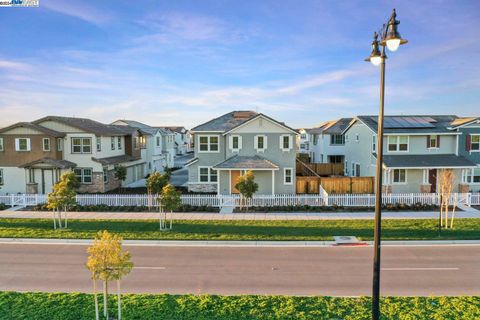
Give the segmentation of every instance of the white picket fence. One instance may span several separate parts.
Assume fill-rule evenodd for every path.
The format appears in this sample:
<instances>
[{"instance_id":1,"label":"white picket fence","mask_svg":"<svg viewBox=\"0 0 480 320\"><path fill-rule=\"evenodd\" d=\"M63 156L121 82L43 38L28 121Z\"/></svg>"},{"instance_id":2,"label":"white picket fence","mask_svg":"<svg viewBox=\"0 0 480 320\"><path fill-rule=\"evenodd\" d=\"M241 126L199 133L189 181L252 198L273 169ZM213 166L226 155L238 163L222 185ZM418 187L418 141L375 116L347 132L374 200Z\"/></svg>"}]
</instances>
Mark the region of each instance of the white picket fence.
<instances>
[{"instance_id":1,"label":"white picket fence","mask_svg":"<svg viewBox=\"0 0 480 320\"><path fill-rule=\"evenodd\" d=\"M300 194L255 195L250 199L241 199L239 195L205 195L199 194L189 195L182 195L181 200L183 205L200 206L221 207L225 205L232 205L236 207L243 205L259 207L286 206L333 206L356 207L370 207L375 205L375 194L328 194L322 188L319 194L300 195ZM145 194L132 195L130 194L84 194L76 196L77 203L81 205L133 206L157 206L157 202L154 196ZM418 203L431 205L439 203L438 195L434 193L401 193L397 194L383 194L383 204L400 204L413 205ZM25 194L11 194L9 195L0 195L0 202L10 206L32 206L47 202L47 195ZM456 198L457 202L468 206L473 205L480 205L480 193L453 193L451 203Z\"/></svg>"}]
</instances>

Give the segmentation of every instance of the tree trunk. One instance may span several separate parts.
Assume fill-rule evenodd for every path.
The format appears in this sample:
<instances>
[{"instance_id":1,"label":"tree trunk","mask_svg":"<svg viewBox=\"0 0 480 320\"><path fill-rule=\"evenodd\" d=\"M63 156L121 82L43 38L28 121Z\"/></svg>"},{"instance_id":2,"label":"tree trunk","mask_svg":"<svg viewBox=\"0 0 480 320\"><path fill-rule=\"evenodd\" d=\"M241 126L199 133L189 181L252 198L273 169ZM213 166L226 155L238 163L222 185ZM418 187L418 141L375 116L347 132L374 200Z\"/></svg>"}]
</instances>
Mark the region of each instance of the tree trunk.
<instances>
[{"instance_id":1,"label":"tree trunk","mask_svg":"<svg viewBox=\"0 0 480 320\"><path fill-rule=\"evenodd\" d=\"M57 227L56 222L56 210L55 208L52 212L53 217L54 229L56 230Z\"/></svg>"},{"instance_id":2,"label":"tree trunk","mask_svg":"<svg viewBox=\"0 0 480 320\"><path fill-rule=\"evenodd\" d=\"M172 230L172 225L173 211L170 211L170 230Z\"/></svg>"},{"instance_id":3,"label":"tree trunk","mask_svg":"<svg viewBox=\"0 0 480 320\"><path fill-rule=\"evenodd\" d=\"M104 282L104 316L107 320L108 318L108 282L106 279Z\"/></svg>"},{"instance_id":4,"label":"tree trunk","mask_svg":"<svg viewBox=\"0 0 480 320\"><path fill-rule=\"evenodd\" d=\"M57 210L58 220L59 228L61 229L63 228L62 224L61 211L60 209Z\"/></svg>"},{"instance_id":5,"label":"tree trunk","mask_svg":"<svg viewBox=\"0 0 480 320\"><path fill-rule=\"evenodd\" d=\"M120 281L118 278L117 283L117 296L118 300L117 304L118 308L118 320L121 320L121 292L120 285Z\"/></svg>"},{"instance_id":6,"label":"tree trunk","mask_svg":"<svg viewBox=\"0 0 480 320\"><path fill-rule=\"evenodd\" d=\"M68 212L66 207L64 207L64 212L65 216L64 220L65 218L65 228L68 228L68 215L67 217Z\"/></svg>"},{"instance_id":7,"label":"tree trunk","mask_svg":"<svg viewBox=\"0 0 480 320\"><path fill-rule=\"evenodd\" d=\"M95 311L95 319L97 320L101 319L99 317L99 309L98 300L96 284L96 279L93 279L93 289L94 293Z\"/></svg>"},{"instance_id":8,"label":"tree trunk","mask_svg":"<svg viewBox=\"0 0 480 320\"><path fill-rule=\"evenodd\" d=\"M450 228L453 228L454 219L455 215L455 213L457 202L457 195L455 195L454 200L452 212L451 219Z\"/></svg>"}]
</instances>

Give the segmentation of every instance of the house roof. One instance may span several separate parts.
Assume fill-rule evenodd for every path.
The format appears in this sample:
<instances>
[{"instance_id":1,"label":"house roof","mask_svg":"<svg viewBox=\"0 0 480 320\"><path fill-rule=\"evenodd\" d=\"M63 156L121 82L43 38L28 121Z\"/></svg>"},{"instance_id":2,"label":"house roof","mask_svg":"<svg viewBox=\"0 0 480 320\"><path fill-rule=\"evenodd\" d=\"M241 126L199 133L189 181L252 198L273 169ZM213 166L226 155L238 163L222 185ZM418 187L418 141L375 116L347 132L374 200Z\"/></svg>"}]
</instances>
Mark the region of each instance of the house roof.
<instances>
[{"instance_id":1,"label":"house roof","mask_svg":"<svg viewBox=\"0 0 480 320\"><path fill-rule=\"evenodd\" d=\"M337 120L326 125L323 130L323 133L328 134L342 134L345 129L349 125L353 118L342 118Z\"/></svg>"},{"instance_id":2,"label":"house roof","mask_svg":"<svg viewBox=\"0 0 480 320\"><path fill-rule=\"evenodd\" d=\"M60 132L53 130L47 128L39 125L27 122L19 122L10 126L0 129L0 133L4 133L15 128L23 127L21 128L27 128L39 131L44 133L50 136L57 137L64 137L65 133Z\"/></svg>"},{"instance_id":3,"label":"house roof","mask_svg":"<svg viewBox=\"0 0 480 320\"><path fill-rule=\"evenodd\" d=\"M324 132L324 130L325 130L334 125L338 120L332 120L330 121L326 121L322 123L316 127L310 129L309 133L314 134L320 134Z\"/></svg>"},{"instance_id":4,"label":"house roof","mask_svg":"<svg viewBox=\"0 0 480 320\"><path fill-rule=\"evenodd\" d=\"M476 121L480 121L480 117L462 117L454 120L451 124L451 128L453 129L476 122Z\"/></svg>"},{"instance_id":5,"label":"house roof","mask_svg":"<svg viewBox=\"0 0 480 320\"><path fill-rule=\"evenodd\" d=\"M394 115L392 116L384 116L384 134L395 133L407 133L450 133L449 127L452 122L458 118L457 116L453 115ZM378 116L364 115L355 117L369 127L372 131L377 132L377 126ZM353 124L353 120L350 124ZM345 129L349 127L348 125Z\"/></svg>"},{"instance_id":6,"label":"house roof","mask_svg":"<svg viewBox=\"0 0 480 320\"><path fill-rule=\"evenodd\" d=\"M169 127L164 127L173 132L180 133L184 133L181 131L187 131L185 127L181 126L167 126Z\"/></svg>"},{"instance_id":7,"label":"house roof","mask_svg":"<svg viewBox=\"0 0 480 320\"><path fill-rule=\"evenodd\" d=\"M141 133L147 135L155 135L159 129L134 120L127 120L121 119L123 120L118 120L112 123L115 127L119 128L120 127L129 127L134 128L140 130ZM126 124L127 125L124 125L114 124L118 122L122 122Z\"/></svg>"},{"instance_id":8,"label":"house roof","mask_svg":"<svg viewBox=\"0 0 480 320\"><path fill-rule=\"evenodd\" d=\"M175 133L166 127L154 127L160 131L162 135L170 135Z\"/></svg>"},{"instance_id":9,"label":"house roof","mask_svg":"<svg viewBox=\"0 0 480 320\"><path fill-rule=\"evenodd\" d=\"M205 131L224 132L228 131L249 120L252 119L258 115L258 113L251 111L233 111L213 119L209 121L199 125L193 128L192 131Z\"/></svg>"},{"instance_id":10,"label":"house roof","mask_svg":"<svg viewBox=\"0 0 480 320\"><path fill-rule=\"evenodd\" d=\"M34 121L31 123L38 124L45 121L56 121L82 130L96 135L105 136L122 136L126 134L122 131L115 126L111 125L104 124L90 119L84 118L65 117L59 116L48 116Z\"/></svg>"},{"instance_id":11,"label":"house roof","mask_svg":"<svg viewBox=\"0 0 480 320\"><path fill-rule=\"evenodd\" d=\"M76 164L72 162L65 160L55 159L48 157L44 157L24 164L18 167L22 168L26 168L31 167L38 164L46 164L52 167L63 169L71 168L76 167Z\"/></svg>"},{"instance_id":12,"label":"house roof","mask_svg":"<svg viewBox=\"0 0 480 320\"><path fill-rule=\"evenodd\" d=\"M100 163L103 165L112 165L124 162L129 162L141 159L128 155L119 155L121 156L117 156L102 158L96 158L92 157L92 160L96 162Z\"/></svg>"},{"instance_id":13,"label":"house roof","mask_svg":"<svg viewBox=\"0 0 480 320\"><path fill-rule=\"evenodd\" d=\"M471 168L476 167L476 164L469 160L461 156L458 156L454 154L436 154L432 155L428 154L416 155L407 154L403 155L384 155L383 160L384 166L388 168ZM372 155L376 157L376 153Z\"/></svg>"},{"instance_id":14,"label":"house roof","mask_svg":"<svg viewBox=\"0 0 480 320\"><path fill-rule=\"evenodd\" d=\"M191 159L185 163L185 166L188 166L198 161L199 159L200 158L196 157Z\"/></svg>"},{"instance_id":15,"label":"house roof","mask_svg":"<svg viewBox=\"0 0 480 320\"><path fill-rule=\"evenodd\" d=\"M275 164L269 160L257 155L251 156L242 156L236 155L220 163L213 167L215 169L241 169L248 170L246 169L267 170L277 170L279 167Z\"/></svg>"}]
</instances>

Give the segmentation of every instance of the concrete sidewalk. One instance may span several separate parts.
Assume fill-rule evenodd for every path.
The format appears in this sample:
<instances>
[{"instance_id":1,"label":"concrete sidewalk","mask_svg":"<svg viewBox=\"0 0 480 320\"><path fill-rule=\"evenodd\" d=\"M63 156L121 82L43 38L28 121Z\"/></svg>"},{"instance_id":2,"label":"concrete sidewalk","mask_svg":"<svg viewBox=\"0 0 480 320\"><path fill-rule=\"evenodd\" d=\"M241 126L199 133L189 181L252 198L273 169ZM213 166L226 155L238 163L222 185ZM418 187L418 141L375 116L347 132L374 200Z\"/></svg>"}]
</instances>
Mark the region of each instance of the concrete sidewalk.
<instances>
[{"instance_id":1,"label":"concrete sidewalk","mask_svg":"<svg viewBox=\"0 0 480 320\"><path fill-rule=\"evenodd\" d=\"M236 213L228 214L195 212L188 213L173 213L173 220L329 220L352 219L374 219L374 212L313 212L263 213ZM158 212L68 212L68 219L114 219L141 220L158 219L159 215ZM439 213L434 211L426 212L411 212L382 212L382 219L438 219ZM52 218L52 212L46 212L22 211L0 211L0 218L43 218L48 219ZM480 218L480 211L459 211L455 213L456 218Z\"/></svg>"}]
</instances>

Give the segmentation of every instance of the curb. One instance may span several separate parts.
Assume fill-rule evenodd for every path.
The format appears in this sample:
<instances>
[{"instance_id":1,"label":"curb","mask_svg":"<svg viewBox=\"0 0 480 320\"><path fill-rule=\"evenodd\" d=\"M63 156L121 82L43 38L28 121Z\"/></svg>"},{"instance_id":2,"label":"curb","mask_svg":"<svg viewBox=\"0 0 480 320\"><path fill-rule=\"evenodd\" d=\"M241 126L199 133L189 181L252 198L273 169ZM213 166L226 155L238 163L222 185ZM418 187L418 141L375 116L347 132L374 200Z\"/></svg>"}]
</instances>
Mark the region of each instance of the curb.
<instances>
[{"instance_id":1,"label":"curb","mask_svg":"<svg viewBox=\"0 0 480 320\"><path fill-rule=\"evenodd\" d=\"M177 247L359 247L372 246L374 241L368 241L362 242L366 245L358 246L360 245L353 246L337 245L335 241L192 241L184 240L186 241L152 240L124 240L123 243L126 246L154 246ZM437 241L383 241L381 245L386 247L393 246L480 246L480 240L439 240ZM55 245L89 245L94 241L85 239L40 239L18 238L0 238L0 244L32 244Z\"/></svg>"}]
</instances>

